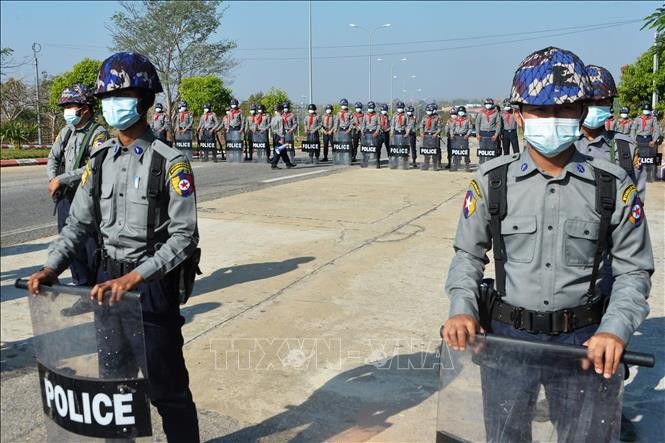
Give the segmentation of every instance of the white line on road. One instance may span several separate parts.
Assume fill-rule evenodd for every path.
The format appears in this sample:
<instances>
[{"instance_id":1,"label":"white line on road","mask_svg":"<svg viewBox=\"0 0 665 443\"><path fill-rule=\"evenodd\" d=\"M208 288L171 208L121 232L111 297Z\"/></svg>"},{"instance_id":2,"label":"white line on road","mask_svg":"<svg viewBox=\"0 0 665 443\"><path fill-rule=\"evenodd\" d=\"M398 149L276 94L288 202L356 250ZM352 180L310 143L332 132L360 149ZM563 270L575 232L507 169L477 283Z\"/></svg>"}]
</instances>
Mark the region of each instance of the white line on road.
<instances>
[{"instance_id":1,"label":"white line on road","mask_svg":"<svg viewBox=\"0 0 665 443\"><path fill-rule=\"evenodd\" d=\"M317 174L323 173L328 171L327 169L323 169L321 170L320 170L304 173L286 176L280 177L264 180L261 181L261 183L270 183L278 181L307 176Z\"/></svg>"},{"instance_id":2,"label":"white line on road","mask_svg":"<svg viewBox=\"0 0 665 443\"><path fill-rule=\"evenodd\" d=\"M30 232L34 230L38 230L56 227L58 224L52 223L47 224L16 229L2 232L1 237L8 237L16 235Z\"/></svg>"}]
</instances>

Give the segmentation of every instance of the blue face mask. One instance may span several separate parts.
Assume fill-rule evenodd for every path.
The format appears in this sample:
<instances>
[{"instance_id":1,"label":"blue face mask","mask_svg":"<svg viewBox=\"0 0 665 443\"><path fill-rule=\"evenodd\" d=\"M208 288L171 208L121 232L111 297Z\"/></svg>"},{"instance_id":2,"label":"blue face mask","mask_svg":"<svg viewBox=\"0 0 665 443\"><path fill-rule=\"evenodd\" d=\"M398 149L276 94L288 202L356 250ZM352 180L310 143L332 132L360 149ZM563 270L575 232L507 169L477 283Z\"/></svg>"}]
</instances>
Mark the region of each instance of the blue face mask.
<instances>
[{"instance_id":1,"label":"blue face mask","mask_svg":"<svg viewBox=\"0 0 665 443\"><path fill-rule=\"evenodd\" d=\"M582 125L591 129L595 129L599 128L604 125L611 115L610 110L610 106L589 106L587 115Z\"/></svg>"},{"instance_id":2,"label":"blue face mask","mask_svg":"<svg viewBox=\"0 0 665 443\"><path fill-rule=\"evenodd\" d=\"M561 153L570 147L580 136L579 123L579 119L567 118L536 118L532 119L524 119L524 137L533 148L546 157L551 158Z\"/></svg>"},{"instance_id":3,"label":"blue face mask","mask_svg":"<svg viewBox=\"0 0 665 443\"><path fill-rule=\"evenodd\" d=\"M78 109L69 108L71 109L65 109L63 113L63 116L66 123L75 126L79 124L81 120L81 117Z\"/></svg>"},{"instance_id":4,"label":"blue face mask","mask_svg":"<svg viewBox=\"0 0 665 443\"><path fill-rule=\"evenodd\" d=\"M120 130L124 130L130 127L140 119L140 115L137 110L138 99L133 97L108 97L103 99L102 100L102 109L104 118L109 125Z\"/></svg>"}]
</instances>

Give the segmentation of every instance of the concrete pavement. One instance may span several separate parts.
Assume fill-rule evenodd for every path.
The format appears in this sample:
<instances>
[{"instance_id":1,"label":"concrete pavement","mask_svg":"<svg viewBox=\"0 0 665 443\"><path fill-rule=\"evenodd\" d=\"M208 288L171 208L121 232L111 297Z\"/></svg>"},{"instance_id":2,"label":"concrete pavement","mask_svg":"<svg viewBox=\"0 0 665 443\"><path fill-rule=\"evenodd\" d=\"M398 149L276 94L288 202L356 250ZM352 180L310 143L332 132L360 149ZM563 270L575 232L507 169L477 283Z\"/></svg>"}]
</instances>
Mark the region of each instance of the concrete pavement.
<instances>
[{"instance_id":1,"label":"concrete pavement","mask_svg":"<svg viewBox=\"0 0 665 443\"><path fill-rule=\"evenodd\" d=\"M452 254L452 244L463 196L472 174L463 173L355 169L285 184L274 182L269 190L242 193L199 203L203 275L196 284L195 295L182 310L188 321L184 328L186 357L194 396L200 411L202 436L208 441L344 441L423 442L434 441L438 379L434 366L439 327L447 315L448 302L441 290ZM2 249L2 440L7 441L41 441L45 432L32 365L31 330L26 299L10 283L42 266L49 238ZM663 272L655 273L650 317L630 349L657 353L658 365L653 369L634 369L625 394L627 412L636 420L642 441L657 441L665 416L664 288ZM662 184L648 184L647 211L658 271L664 269L665 198ZM156 431L162 428L153 413Z\"/></svg>"}]
</instances>

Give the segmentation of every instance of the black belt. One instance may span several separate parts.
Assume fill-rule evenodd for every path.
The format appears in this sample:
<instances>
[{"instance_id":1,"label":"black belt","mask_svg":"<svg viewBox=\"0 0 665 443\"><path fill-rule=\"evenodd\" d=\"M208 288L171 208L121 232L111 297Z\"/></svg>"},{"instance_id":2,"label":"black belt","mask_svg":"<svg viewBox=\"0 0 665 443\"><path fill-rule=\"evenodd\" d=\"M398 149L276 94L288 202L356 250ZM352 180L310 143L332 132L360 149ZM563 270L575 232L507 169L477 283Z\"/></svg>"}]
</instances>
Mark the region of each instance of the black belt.
<instances>
[{"instance_id":1,"label":"black belt","mask_svg":"<svg viewBox=\"0 0 665 443\"><path fill-rule=\"evenodd\" d=\"M504 132L514 132L517 130L515 129L503 129Z\"/></svg>"},{"instance_id":2,"label":"black belt","mask_svg":"<svg viewBox=\"0 0 665 443\"><path fill-rule=\"evenodd\" d=\"M487 137L491 137L495 135L495 132L493 131L479 131L480 136Z\"/></svg>"},{"instance_id":3,"label":"black belt","mask_svg":"<svg viewBox=\"0 0 665 443\"><path fill-rule=\"evenodd\" d=\"M587 326L600 323L606 304L603 300L571 308L545 312L525 309L497 300L492 307L491 318L500 322L512 325L514 328L524 330L530 333L542 333L550 335L556 335L560 333L568 333Z\"/></svg>"},{"instance_id":4,"label":"black belt","mask_svg":"<svg viewBox=\"0 0 665 443\"><path fill-rule=\"evenodd\" d=\"M113 279L118 278L127 274L131 272L140 265L136 262L132 262L117 260L107 256L105 252L102 252L101 263L100 261L101 269Z\"/></svg>"},{"instance_id":5,"label":"black belt","mask_svg":"<svg viewBox=\"0 0 665 443\"><path fill-rule=\"evenodd\" d=\"M235 130L237 131L241 129L241 127L237 126L239 127L230 127L231 130Z\"/></svg>"}]
</instances>

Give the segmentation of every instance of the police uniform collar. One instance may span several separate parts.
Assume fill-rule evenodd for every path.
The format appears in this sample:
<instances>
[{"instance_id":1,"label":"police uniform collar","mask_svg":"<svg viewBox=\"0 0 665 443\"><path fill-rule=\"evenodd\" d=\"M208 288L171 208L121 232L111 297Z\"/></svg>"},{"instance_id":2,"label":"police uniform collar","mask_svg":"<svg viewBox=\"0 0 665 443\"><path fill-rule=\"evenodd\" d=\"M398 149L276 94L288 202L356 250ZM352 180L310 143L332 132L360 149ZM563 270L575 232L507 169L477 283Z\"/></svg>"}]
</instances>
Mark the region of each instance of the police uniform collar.
<instances>
[{"instance_id":1,"label":"police uniform collar","mask_svg":"<svg viewBox=\"0 0 665 443\"><path fill-rule=\"evenodd\" d=\"M81 128L77 128L72 124L67 124L68 127L74 132L84 132L88 130L90 128L94 121L94 116L91 116L86 124Z\"/></svg>"},{"instance_id":2,"label":"police uniform collar","mask_svg":"<svg viewBox=\"0 0 665 443\"><path fill-rule=\"evenodd\" d=\"M592 157L586 155L581 153L575 148L573 155L566 166L564 167L564 171L570 172L570 173L579 177L584 178L590 180L594 180L593 172L592 172L590 164Z\"/></svg>"},{"instance_id":3,"label":"police uniform collar","mask_svg":"<svg viewBox=\"0 0 665 443\"><path fill-rule=\"evenodd\" d=\"M600 134L596 137L592 139L590 139L583 134L582 135L580 139L581 140L587 145L593 145L601 141L603 141L609 145L611 138L610 136L604 128L602 128Z\"/></svg>"},{"instance_id":4,"label":"police uniform collar","mask_svg":"<svg viewBox=\"0 0 665 443\"><path fill-rule=\"evenodd\" d=\"M155 138L150 128L147 128L141 135L128 146L121 146L118 138L114 139L114 160L119 155L121 151L125 148L129 151L131 155L136 155L139 161L141 161L146 151L151 145Z\"/></svg>"},{"instance_id":5,"label":"police uniform collar","mask_svg":"<svg viewBox=\"0 0 665 443\"><path fill-rule=\"evenodd\" d=\"M527 145L523 151L519 156L519 162L517 162L518 168L514 171L513 175L516 177L522 177L531 174L533 171L538 169L530 155L530 150L531 148Z\"/></svg>"}]
</instances>

